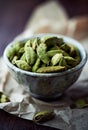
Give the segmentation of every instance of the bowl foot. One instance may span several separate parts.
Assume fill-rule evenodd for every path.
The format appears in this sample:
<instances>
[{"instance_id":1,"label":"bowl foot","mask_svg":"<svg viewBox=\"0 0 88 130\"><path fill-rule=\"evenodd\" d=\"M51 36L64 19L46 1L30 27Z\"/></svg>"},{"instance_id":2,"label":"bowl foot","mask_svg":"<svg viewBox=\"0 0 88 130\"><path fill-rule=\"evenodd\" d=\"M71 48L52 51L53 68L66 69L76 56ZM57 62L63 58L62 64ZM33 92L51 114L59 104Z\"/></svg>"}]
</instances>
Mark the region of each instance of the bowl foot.
<instances>
[{"instance_id":1,"label":"bowl foot","mask_svg":"<svg viewBox=\"0 0 88 130\"><path fill-rule=\"evenodd\" d=\"M61 93L57 94L59 95L48 96L44 96L38 95L31 93L31 96L36 99L38 99L42 101L49 102L55 101L61 99L61 98L63 94Z\"/></svg>"}]
</instances>

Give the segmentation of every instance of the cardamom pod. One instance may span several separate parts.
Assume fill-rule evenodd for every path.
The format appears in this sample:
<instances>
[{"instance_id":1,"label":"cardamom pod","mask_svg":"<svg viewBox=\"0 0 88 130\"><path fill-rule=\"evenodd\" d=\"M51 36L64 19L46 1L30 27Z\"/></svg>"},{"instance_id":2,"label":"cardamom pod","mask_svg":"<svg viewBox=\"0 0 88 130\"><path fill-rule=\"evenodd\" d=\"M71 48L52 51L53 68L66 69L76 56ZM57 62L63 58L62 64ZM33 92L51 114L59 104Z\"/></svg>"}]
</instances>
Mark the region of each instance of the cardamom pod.
<instances>
[{"instance_id":1,"label":"cardamom pod","mask_svg":"<svg viewBox=\"0 0 88 130\"><path fill-rule=\"evenodd\" d=\"M35 72L42 73L46 73L57 72L61 72L67 69L66 68L65 66L48 66L46 67L41 67Z\"/></svg>"},{"instance_id":2,"label":"cardamom pod","mask_svg":"<svg viewBox=\"0 0 88 130\"><path fill-rule=\"evenodd\" d=\"M35 123L42 123L50 120L54 118L55 117L55 113L51 111L41 111L39 112L38 112L34 115L33 120Z\"/></svg>"},{"instance_id":3,"label":"cardamom pod","mask_svg":"<svg viewBox=\"0 0 88 130\"><path fill-rule=\"evenodd\" d=\"M33 50L36 50L39 44L41 43L40 38L37 38L33 40L32 45Z\"/></svg>"},{"instance_id":4,"label":"cardamom pod","mask_svg":"<svg viewBox=\"0 0 88 130\"><path fill-rule=\"evenodd\" d=\"M15 49L13 47L12 45L12 47L8 49L6 54L10 61L12 60L15 54Z\"/></svg>"},{"instance_id":5,"label":"cardamom pod","mask_svg":"<svg viewBox=\"0 0 88 130\"><path fill-rule=\"evenodd\" d=\"M23 70L30 71L31 70L31 66L29 66L27 62L22 60L16 60L15 63L17 67Z\"/></svg>"},{"instance_id":6,"label":"cardamom pod","mask_svg":"<svg viewBox=\"0 0 88 130\"><path fill-rule=\"evenodd\" d=\"M58 46L55 45L49 49L49 51L54 50L58 50Z\"/></svg>"},{"instance_id":7,"label":"cardamom pod","mask_svg":"<svg viewBox=\"0 0 88 130\"><path fill-rule=\"evenodd\" d=\"M63 43L63 39L61 38L49 36L44 37L42 39L43 44L44 43L49 47L55 45L61 46Z\"/></svg>"},{"instance_id":8,"label":"cardamom pod","mask_svg":"<svg viewBox=\"0 0 88 130\"><path fill-rule=\"evenodd\" d=\"M24 51L24 47L21 47L19 51L20 54L22 54L26 51Z\"/></svg>"},{"instance_id":9,"label":"cardamom pod","mask_svg":"<svg viewBox=\"0 0 88 130\"><path fill-rule=\"evenodd\" d=\"M20 58L20 60L26 61L26 57L24 52Z\"/></svg>"},{"instance_id":10,"label":"cardamom pod","mask_svg":"<svg viewBox=\"0 0 88 130\"><path fill-rule=\"evenodd\" d=\"M73 57L74 57L75 53L76 55L76 50L74 46L72 45L68 45L70 46L70 50L69 55Z\"/></svg>"},{"instance_id":11,"label":"cardamom pod","mask_svg":"<svg viewBox=\"0 0 88 130\"><path fill-rule=\"evenodd\" d=\"M61 48L61 49L68 53L70 52L70 46L66 43L65 43L59 47Z\"/></svg>"},{"instance_id":12,"label":"cardamom pod","mask_svg":"<svg viewBox=\"0 0 88 130\"><path fill-rule=\"evenodd\" d=\"M8 97L4 94L2 93L4 92L0 92L0 103L10 102L8 101L10 101Z\"/></svg>"},{"instance_id":13,"label":"cardamom pod","mask_svg":"<svg viewBox=\"0 0 88 130\"><path fill-rule=\"evenodd\" d=\"M79 108L84 108L86 105L86 101L83 99L78 99L75 104L76 104L76 107Z\"/></svg>"},{"instance_id":14,"label":"cardamom pod","mask_svg":"<svg viewBox=\"0 0 88 130\"><path fill-rule=\"evenodd\" d=\"M47 48L46 44L42 43L37 47L37 53L38 57L42 60L41 61L48 65L50 60L46 52Z\"/></svg>"},{"instance_id":15,"label":"cardamom pod","mask_svg":"<svg viewBox=\"0 0 88 130\"><path fill-rule=\"evenodd\" d=\"M59 64L57 65L62 66L66 66L68 69L69 66L67 64L66 59L65 61L64 57L61 57L59 61Z\"/></svg>"},{"instance_id":16,"label":"cardamom pod","mask_svg":"<svg viewBox=\"0 0 88 130\"><path fill-rule=\"evenodd\" d=\"M35 72L36 72L39 67L41 63L40 57L39 59L38 57L35 63L32 68L32 71Z\"/></svg>"},{"instance_id":17,"label":"cardamom pod","mask_svg":"<svg viewBox=\"0 0 88 130\"><path fill-rule=\"evenodd\" d=\"M75 52L74 57L78 62L78 64L81 60L81 58L80 53L76 47L75 48Z\"/></svg>"},{"instance_id":18,"label":"cardamom pod","mask_svg":"<svg viewBox=\"0 0 88 130\"><path fill-rule=\"evenodd\" d=\"M15 51L16 55L18 53L20 49L20 48L24 45L18 42L14 44L13 47Z\"/></svg>"},{"instance_id":19,"label":"cardamom pod","mask_svg":"<svg viewBox=\"0 0 88 130\"><path fill-rule=\"evenodd\" d=\"M15 61L18 60L18 56L14 56L11 62L13 62L11 63L15 65Z\"/></svg>"},{"instance_id":20,"label":"cardamom pod","mask_svg":"<svg viewBox=\"0 0 88 130\"><path fill-rule=\"evenodd\" d=\"M54 66L58 64L61 58L63 57L62 53L58 54L60 53L58 53L54 55L51 60L52 65L54 65Z\"/></svg>"},{"instance_id":21,"label":"cardamom pod","mask_svg":"<svg viewBox=\"0 0 88 130\"><path fill-rule=\"evenodd\" d=\"M72 57L68 56L64 56L65 61L66 59L67 64L73 66L73 67L77 65L78 64L77 60Z\"/></svg>"},{"instance_id":22,"label":"cardamom pod","mask_svg":"<svg viewBox=\"0 0 88 130\"><path fill-rule=\"evenodd\" d=\"M27 47L26 46L25 51L26 60L29 65L33 65L36 60L37 56L35 52L32 47Z\"/></svg>"}]
</instances>

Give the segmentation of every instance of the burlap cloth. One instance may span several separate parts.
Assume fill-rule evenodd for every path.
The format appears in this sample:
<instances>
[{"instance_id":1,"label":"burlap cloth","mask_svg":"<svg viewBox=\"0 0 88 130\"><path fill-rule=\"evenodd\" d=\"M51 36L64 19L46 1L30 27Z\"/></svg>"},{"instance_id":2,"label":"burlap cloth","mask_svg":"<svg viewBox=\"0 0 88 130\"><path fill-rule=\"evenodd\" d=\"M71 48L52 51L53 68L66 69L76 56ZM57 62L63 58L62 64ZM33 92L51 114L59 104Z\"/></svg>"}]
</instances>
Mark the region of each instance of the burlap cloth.
<instances>
[{"instance_id":1,"label":"burlap cloth","mask_svg":"<svg viewBox=\"0 0 88 130\"><path fill-rule=\"evenodd\" d=\"M78 98L84 98L87 102L88 100L88 61L86 64L77 82L73 85L66 91L65 96L69 100L65 101L59 101L47 103L34 99L24 90L23 86L21 86L13 79L9 73L7 68L3 60L3 58L0 58L0 91L2 91L10 98L10 102L6 103L2 103L1 102L0 107L10 113L18 115L19 117L32 120L35 112L41 110L49 109L54 110L55 114L56 112L56 116L54 119L43 124L41 125L46 125L65 130L87 130L88 128L88 108L82 109L71 109L68 104L68 101L77 99ZM80 41L81 45L82 44L88 54L88 37L87 39L88 31L88 27L87 25L88 21L88 17L82 16L70 19L69 18L66 12L62 6L58 3L55 1L51 1L49 2L44 4L37 7L34 12L32 16L28 22L24 30L25 31L13 40L15 40L23 38L26 38L34 34L39 33L52 33L63 34L74 38Z\"/></svg>"}]
</instances>

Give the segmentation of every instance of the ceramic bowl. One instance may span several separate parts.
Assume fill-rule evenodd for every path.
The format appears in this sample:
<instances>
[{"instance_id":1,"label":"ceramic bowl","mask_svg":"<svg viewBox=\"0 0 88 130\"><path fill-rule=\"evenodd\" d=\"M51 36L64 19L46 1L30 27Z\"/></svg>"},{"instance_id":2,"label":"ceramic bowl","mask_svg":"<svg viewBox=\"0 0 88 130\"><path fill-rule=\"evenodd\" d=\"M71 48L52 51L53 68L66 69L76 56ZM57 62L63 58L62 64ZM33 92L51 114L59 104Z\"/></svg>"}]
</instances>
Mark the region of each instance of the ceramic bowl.
<instances>
[{"instance_id":1,"label":"ceramic bowl","mask_svg":"<svg viewBox=\"0 0 88 130\"><path fill-rule=\"evenodd\" d=\"M37 34L39 35L34 35L28 38L29 39L37 37L41 37L47 35L52 36L56 36L61 37L63 38L65 42L69 43L77 47L79 51L81 59L80 63L76 66L63 72L51 73L38 73L25 71L18 68L12 64L11 63L8 58L7 59L6 53L9 47L10 48L15 42L14 40L12 43L8 44L4 51L4 60L9 69L9 70L11 74L16 80L17 82L23 86L24 86L25 90L27 90L31 96L38 99L48 101L54 100L62 95L72 84L76 82L80 75L87 60L86 52L85 51L82 45L77 41L73 39L62 35L52 34ZM20 42L23 43L23 42L28 39L21 39Z\"/></svg>"}]
</instances>

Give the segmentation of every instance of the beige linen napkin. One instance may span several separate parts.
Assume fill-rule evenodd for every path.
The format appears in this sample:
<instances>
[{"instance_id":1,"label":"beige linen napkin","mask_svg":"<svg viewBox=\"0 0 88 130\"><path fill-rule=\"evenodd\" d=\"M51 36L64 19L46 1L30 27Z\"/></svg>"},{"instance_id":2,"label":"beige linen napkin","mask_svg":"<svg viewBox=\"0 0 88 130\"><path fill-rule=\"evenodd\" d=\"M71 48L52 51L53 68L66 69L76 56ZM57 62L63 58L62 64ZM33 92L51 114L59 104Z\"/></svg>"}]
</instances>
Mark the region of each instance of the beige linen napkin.
<instances>
[{"instance_id":1,"label":"beige linen napkin","mask_svg":"<svg viewBox=\"0 0 88 130\"><path fill-rule=\"evenodd\" d=\"M56 114L56 118L53 120L42 125L46 125L54 127L63 129L64 130L82 130L83 126L82 121L87 121L87 117L86 116L83 120L82 116L86 114L87 110L82 110L84 111L78 110L71 110L67 104L65 105L66 102L55 102L49 103L38 101L34 99L32 99L28 93L24 90L23 86L21 86L13 79L9 73L7 68L4 62L2 57L0 60L0 90L2 91L10 98L11 102L2 104L0 104L0 107L9 112L17 115L23 118L32 120L35 111L49 109L53 110ZM59 2L55 1L49 1L37 7L34 12L32 16L28 21L26 26L23 32L13 40L16 40L26 38L34 34L39 33L52 33L63 34L74 38L78 40L78 38L80 42L84 47L88 54L88 37L87 39L88 31L88 25L87 27L88 17L83 16L70 19L69 18L66 12ZM87 62L81 75L77 82L69 89L67 90L66 95L70 98L86 97L87 100L88 96L88 62ZM88 122L85 126L85 128L88 127ZM80 117L80 121L75 120ZM76 113L76 116L74 116L74 113ZM81 128L79 127L81 124Z\"/></svg>"}]
</instances>

